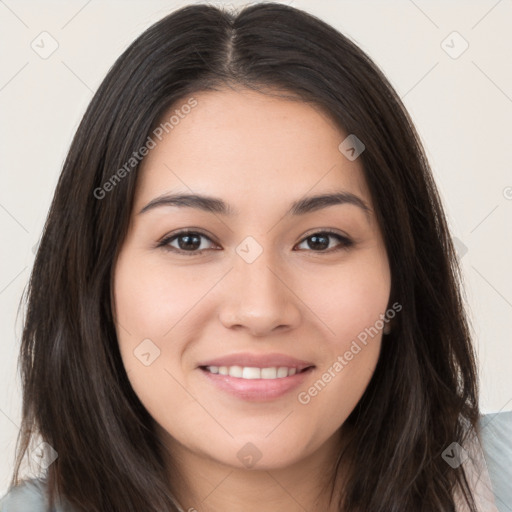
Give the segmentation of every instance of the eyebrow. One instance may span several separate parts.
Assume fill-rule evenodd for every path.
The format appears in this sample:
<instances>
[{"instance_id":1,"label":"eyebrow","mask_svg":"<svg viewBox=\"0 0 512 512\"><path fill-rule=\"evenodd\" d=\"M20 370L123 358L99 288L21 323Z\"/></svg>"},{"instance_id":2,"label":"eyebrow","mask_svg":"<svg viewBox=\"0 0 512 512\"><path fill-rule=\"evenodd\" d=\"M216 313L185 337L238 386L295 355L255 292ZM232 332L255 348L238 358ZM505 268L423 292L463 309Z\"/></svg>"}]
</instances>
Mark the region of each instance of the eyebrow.
<instances>
[{"instance_id":1,"label":"eyebrow","mask_svg":"<svg viewBox=\"0 0 512 512\"><path fill-rule=\"evenodd\" d=\"M234 216L240 213L230 205L219 198L204 195L194 194L166 193L166 194L156 197L140 210L139 215L158 207L168 206L187 207L199 209L208 212L228 216ZM337 192L306 197L292 203L291 207L287 213L295 216L302 215L332 206L337 205L350 204L358 207L364 211L368 218L371 210L367 204L358 196L349 192L343 191Z\"/></svg>"}]
</instances>

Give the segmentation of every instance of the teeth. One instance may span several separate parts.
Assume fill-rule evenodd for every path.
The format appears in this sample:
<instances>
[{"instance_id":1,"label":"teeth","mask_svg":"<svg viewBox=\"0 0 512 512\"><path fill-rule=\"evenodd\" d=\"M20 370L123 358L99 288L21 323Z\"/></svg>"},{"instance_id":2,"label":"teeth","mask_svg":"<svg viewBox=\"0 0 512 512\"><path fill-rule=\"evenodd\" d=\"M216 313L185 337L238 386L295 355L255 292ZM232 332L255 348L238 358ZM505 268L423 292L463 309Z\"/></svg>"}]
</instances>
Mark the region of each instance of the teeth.
<instances>
[{"instance_id":1,"label":"teeth","mask_svg":"<svg viewBox=\"0 0 512 512\"><path fill-rule=\"evenodd\" d=\"M240 378L242 377L243 373L243 367L239 366L233 366L229 367L229 376Z\"/></svg>"},{"instance_id":2,"label":"teeth","mask_svg":"<svg viewBox=\"0 0 512 512\"><path fill-rule=\"evenodd\" d=\"M261 378L261 368L244 367L242 371L242 373L241 377L245 379L257 379Z\"/></svg>"},{"instance_id":3,"label":"teeth","mask_svg":"<svg viewBox=\"0 0 512 512\"><path fill-rule=\"evenodd\" d=\"M286 377L288 373L288 368L284 367L279 367L277 370L277 377L279 378Z\"/></svg>"},{"instance_id":4,"label":"teeth","mask_svg":"<svg viewBox=\"0 0 512 512\"><path fill-rule=\"evenodd\" d=\"M266 379L273 379L277 377L277 371L275 367L274 368L270 367L272 368L262 368L261 371L261 378Z\"/></svg>"},{"instance_id":5,"label":"teeth","mask_svg":"<svg viewBox=\"0 0 512 512\"><path fill-rule=\"evenodd\" d=\"M280 367L272 367L264 368L250 367L232 366L228 367L224 366L219 367L217 366L210 366L205 368L211 373L223 375L227 375L238 378L249 379L271 379L282 378L294 375L298 372L296 368Z\"/></svg>"}]
</instances>

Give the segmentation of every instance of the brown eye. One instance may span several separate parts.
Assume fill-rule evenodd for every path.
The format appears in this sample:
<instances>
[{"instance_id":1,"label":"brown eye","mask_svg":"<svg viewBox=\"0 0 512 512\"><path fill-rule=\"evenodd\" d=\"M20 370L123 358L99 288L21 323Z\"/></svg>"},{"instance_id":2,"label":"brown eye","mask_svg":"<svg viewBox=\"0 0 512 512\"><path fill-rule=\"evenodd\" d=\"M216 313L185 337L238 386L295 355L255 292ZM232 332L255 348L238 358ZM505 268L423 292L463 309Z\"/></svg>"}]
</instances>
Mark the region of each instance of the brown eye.
<instances>
[{"instance_id":1,"label":"brown eye","mask_svg":"<svg viewBox=\"0 0 512 512\"><path fill-rule=\"evenodd\" d=\"M301 244L307 243L307 248L313 250L313 252L331 252L343 249L347 249L353 245L353 241L346 237L334 232L328 231L322 231L310 235L301 242ZM333 247L331 244L331 239L336 239L339 243Z\"/></svg>"},{"instance_id":2,"label":"brown eye","mask_svg":"<svg viewBox=\"0 0 512 512\"><path fill-rule=\"evenodd\" d=\"M199 254L209 248L202 245L202 239L211 241L211 239L205 235L201 233L193 231L182 231L164 239L160 242L158 246L170 251L191 255ZM176 245L171 245L172 243L176 243Z\"/></svg>"},{"instance_id":3,"label":"brown eye","mask_svg":"<svg viewBox=\"0 0 512 512\"><path fill-rule=\"evenodd\" d=\"M195 231L181 231L165 238L157 245L165 250L191 256L199 254L213 247L208 247L208 242L203 243L204 240L208 241L213 244L212 240L205 234ZM314 252L329 253L344 249L346 250L355 243L347 237L335 232L327 231L319 231L308 236L300 243L308 245L304 249ZM333 243L334 240L338 241Z\"/></svg>"}]
</instances>

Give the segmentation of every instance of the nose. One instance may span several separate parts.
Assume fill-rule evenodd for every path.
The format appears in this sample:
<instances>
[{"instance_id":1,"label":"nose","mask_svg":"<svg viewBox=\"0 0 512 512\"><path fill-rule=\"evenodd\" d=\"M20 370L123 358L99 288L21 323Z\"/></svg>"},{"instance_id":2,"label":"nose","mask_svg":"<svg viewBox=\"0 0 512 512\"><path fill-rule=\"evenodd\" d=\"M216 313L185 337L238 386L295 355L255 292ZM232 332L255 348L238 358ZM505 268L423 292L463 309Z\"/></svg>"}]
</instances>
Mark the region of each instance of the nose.
<instances>
[{"instance_id":1,"label":"nose","mask_svg":"<svg viewBox=\"0 0 512 512\"><path fill-rule=\"evenodd\" d=\"M300 306L301 300L293 290L293 279L265 255L268 251L264 251L254 262L249 263L242 258L236 257L233 269L226 278L230 280L226 287L219 318L222 324L229 329L247 330L252 336L261 337L272 334L278 330L283 331L296 328L300 324L301 318Z\"/></svg>"}]
</instances>

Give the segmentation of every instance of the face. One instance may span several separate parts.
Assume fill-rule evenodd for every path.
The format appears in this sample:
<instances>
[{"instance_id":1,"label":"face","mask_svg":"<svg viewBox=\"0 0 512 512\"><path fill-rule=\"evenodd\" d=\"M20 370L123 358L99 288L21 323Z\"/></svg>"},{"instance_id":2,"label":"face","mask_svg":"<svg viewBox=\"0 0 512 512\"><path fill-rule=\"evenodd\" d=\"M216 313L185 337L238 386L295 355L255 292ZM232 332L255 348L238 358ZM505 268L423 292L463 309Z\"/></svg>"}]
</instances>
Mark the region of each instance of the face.
<instances>
[{"instance_id":1,"label":"face","mask_svg":"<svg viewBox=\"0 0 512 512\"><path fill-rule=\"evenodd\" d=\"M382 338L382 318L388 307L391 282L387 256L363 174L361 159L349 160L337 147L347 136L323 111L310 105L242 89L195 93L195 107L182 109L188 98L173 107L182 113L146 156L140 168L130 227L115 265L114 298L120 352L133 389L154 420L171 449L233 467L283 468L309 457L335 438L367 387L376 366ZM310 198L340 193L337 201ZM204 199L170 197L181 194L208 197Z\"/></svg>"}]
</instances>

